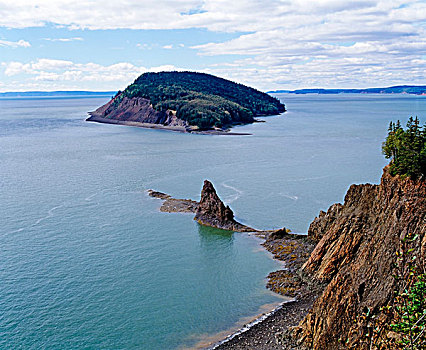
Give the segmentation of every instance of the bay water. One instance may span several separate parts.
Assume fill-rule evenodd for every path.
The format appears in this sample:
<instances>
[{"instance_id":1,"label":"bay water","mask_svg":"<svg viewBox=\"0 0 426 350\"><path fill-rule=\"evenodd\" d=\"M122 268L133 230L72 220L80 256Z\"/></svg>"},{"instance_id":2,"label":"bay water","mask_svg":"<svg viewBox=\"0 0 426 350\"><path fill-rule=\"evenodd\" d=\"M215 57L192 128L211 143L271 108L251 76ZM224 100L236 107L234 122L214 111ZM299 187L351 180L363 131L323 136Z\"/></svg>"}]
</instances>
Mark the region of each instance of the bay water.
<instances>
[{"instance_id":1,"label":"bay water","mask_svg":"<svg viewBox=\"0 0 426 350\"><path fill-rule=\"evenodd\" d=\"M346 190L352 183L379 182L385 160L379 151L390 121L400 119L404 125L409 116L419 116L424 122L426 113L426 97L407 95L278 95L289 111L279 116L261 118L266 122L236 127L233 131L250 132L251 136L205 136L85 122L86 113L107 102L108 98L80 98L0 99L0 349L172 349L192 347L264 310L263 306L281 302L281 298L265 289L266 275L283 266L261 248L259 239L246 235L198 226L189 214L168 214L159 212L160 200L151 198L146 193L147 188L165 192L177 198L198 199L204 178L212 181L222 199L233 209L238 220L250 226L262 229L288 228L297 233L305 233L312 219L334 202L342 202Z\"/></svg>"}]
</instances>

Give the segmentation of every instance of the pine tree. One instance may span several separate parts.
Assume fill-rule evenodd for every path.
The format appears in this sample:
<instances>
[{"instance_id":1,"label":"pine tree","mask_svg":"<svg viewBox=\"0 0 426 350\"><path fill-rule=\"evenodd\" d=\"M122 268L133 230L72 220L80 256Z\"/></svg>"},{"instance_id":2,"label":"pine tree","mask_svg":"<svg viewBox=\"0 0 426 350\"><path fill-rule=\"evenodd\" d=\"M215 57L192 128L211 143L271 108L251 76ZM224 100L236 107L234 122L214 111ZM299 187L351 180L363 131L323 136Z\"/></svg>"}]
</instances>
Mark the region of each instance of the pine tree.
<instances>
[{"instance_id":1,"label":"pine tree","mask_svg":"<svg viewBox=\"0 0 426 350\"><path fill-rule=\"evenodd\" d=\"M407 123L406 131L402 128L399 119L396 124L391 122L388 129L388 135L382 146L382 151L386 158L390 158L391 160L390 168L391 174L395 175L397 174L414 178L426 175L426 125L421 127L418 117L410 117Z\"/></svg>"}]
</instances>

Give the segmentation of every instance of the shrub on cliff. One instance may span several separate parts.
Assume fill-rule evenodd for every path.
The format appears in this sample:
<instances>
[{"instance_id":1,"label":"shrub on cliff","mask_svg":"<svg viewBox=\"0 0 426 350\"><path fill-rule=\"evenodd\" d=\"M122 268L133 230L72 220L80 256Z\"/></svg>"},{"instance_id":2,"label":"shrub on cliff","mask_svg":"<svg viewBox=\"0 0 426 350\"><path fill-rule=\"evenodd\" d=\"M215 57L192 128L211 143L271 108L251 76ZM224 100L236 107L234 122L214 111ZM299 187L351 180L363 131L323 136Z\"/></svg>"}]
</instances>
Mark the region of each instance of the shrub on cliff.
<instances>
[{"instance_id":1,"label":"shrub on cliff","mask_svg":"<svg viewBox=\"0 0 426 350\"><path fill-rule=\"evenodd\" d=\"M388 129L389 133L382 147L382 151L386 158L391 158L390 169L390 173L393 175L397 175L408 176L413 178L417 178L426 175L426 123L422 128L419 124L419 119L410 117L405 130L401 126L399 119L396 124L391 122Z\"/></svg>"}]
</instances>

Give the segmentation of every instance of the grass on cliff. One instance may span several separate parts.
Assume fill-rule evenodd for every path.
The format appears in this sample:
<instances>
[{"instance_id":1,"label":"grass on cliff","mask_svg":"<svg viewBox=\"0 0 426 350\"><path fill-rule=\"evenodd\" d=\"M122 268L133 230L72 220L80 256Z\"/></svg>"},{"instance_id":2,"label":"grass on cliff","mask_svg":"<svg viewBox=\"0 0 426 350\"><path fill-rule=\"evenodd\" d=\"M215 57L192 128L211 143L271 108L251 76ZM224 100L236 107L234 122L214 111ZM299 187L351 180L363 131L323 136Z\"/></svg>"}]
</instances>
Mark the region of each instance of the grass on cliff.
<instances>
[{"instance_id":1,"label":"grass on cliff","mask_svg":"<svg viewBox=\"0 0 426 350\"><path fill-rule=\"evenodd\" d=\"M158 73L146 73L137 78L134 83L128 86L124 91L119 93L114 103L118 105L124 97L141 97L149 99L156 110L175 110L178 118L188 121L189 125L194 125L201 129L208 129L214 127L220 128L237 123L249 123L254 121L254 117L262 115L274 115L285 111L284 105L276 98L255 89L204 73L188 72L162 72Z\"/></svg>"},{"instance_id":2,"label":"grass on cliff","mask_svg":"<svg viewBox=\"0 0 426 350\"><path fill-rule=\"evenodd\" d=\"M410 117L407 123L406 129L402 128L399 119L396 124L391 121L388 131L388 135L382 147L382 151L386 158L391 158L390 169L391 175L398 175L407 176L414 178L424 177L426 174L426 123L423 127L419 125L419 119Z\"/></svg>"}]
</instances>

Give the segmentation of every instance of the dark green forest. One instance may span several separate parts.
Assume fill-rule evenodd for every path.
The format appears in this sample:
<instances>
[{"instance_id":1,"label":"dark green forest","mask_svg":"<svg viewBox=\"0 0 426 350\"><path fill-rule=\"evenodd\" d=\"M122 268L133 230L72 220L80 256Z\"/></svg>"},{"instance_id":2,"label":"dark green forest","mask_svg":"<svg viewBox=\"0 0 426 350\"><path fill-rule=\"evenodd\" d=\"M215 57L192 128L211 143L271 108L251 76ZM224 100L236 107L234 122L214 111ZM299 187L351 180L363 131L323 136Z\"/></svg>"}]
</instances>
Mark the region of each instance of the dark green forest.
<instances>
[{"instance_id":1,"label":"dark green forest","mask_svg":"<svg viewBox=\"0 0 426 350\"><path fill-rule=\"evenodd\" d=\"M146 73L137 78L134 83L130 85L122 92L118 92L114 104L118 105L124 97L141 97L149 99L156 110L175 110L178 118L185 120L191 125L198 126L201 130L216 127L223 128L233 124L253 122L256 116L269 115L275 115L285 111L285 106L276 98L252 88L204 73L188 72L162 72L158 73Z\"/></svg>"},{"instance_id":2,"label":"dark green forest","mask_svg":"<svg viewBox=\"0 0 426 350\"><path fill-rule=\"evenodd\" d=\"M401 125L400 121L390 123L388 131L388 135L382 147L382 150L385 157L391 159L390 168L390 173L393 175L397 175L408 176L412 178L418 178L426 175L426 124L422 127L417 117L410 117L408 121L405 130Z\"/></svg>"}]
</instances>

